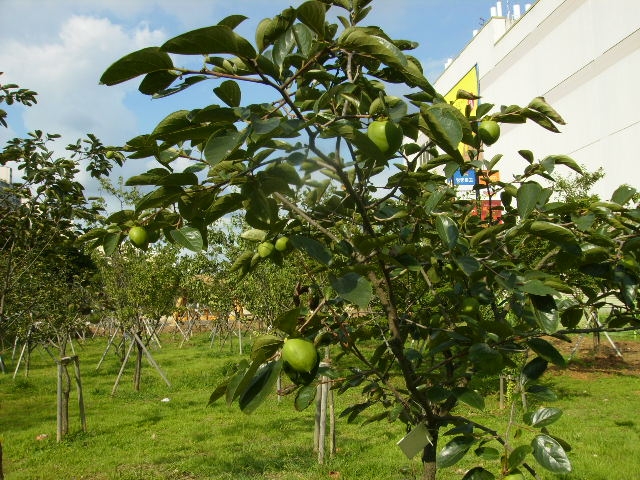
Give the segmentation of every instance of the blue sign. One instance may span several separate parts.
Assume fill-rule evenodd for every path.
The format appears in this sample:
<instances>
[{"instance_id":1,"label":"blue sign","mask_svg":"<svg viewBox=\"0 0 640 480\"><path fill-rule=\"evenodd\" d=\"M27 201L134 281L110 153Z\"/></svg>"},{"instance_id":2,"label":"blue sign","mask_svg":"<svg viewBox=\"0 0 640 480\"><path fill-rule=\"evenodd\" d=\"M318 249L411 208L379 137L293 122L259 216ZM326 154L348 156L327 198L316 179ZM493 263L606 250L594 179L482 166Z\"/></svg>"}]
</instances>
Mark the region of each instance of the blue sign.
<instances>
[{"instance_id":1,"label":"blue sign","mask_svg":"<svg viewBox=\"0 0 640 480\"><path fill-rule=\"evenodd\" d=\"M459 169L454 173L452 178L453 182L453 185L460 186L466 186L473 187L476 183L476 172L472 169L468 169L463 175Z\"/></svg>"}]
</instances>

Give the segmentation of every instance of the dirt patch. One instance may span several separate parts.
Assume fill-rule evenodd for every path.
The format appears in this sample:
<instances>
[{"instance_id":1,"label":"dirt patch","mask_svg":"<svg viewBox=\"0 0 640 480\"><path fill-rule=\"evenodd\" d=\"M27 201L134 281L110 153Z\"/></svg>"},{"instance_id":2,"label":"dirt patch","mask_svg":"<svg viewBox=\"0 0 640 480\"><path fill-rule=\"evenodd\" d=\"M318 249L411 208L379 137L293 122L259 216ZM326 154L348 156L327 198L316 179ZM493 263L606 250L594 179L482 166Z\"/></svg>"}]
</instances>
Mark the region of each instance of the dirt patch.
<instances>
[{"instance_id":1,"label":"dirt patch","mask_svg":"<svg viewBox=\"0 0 640 480\"><path fill-rule=\"evenodd\" d=\"M640 341L619 340L613 339L615 349L609 342L606 336L601 335L599 341L591 336L586 335L582 338L578 337L573 338L571 343L557 341L553 342L556 347L569 361L568 367L564 373L580 379L587 379L594 374L620 374L640 376Z\"/></svg>"}]
</instances>

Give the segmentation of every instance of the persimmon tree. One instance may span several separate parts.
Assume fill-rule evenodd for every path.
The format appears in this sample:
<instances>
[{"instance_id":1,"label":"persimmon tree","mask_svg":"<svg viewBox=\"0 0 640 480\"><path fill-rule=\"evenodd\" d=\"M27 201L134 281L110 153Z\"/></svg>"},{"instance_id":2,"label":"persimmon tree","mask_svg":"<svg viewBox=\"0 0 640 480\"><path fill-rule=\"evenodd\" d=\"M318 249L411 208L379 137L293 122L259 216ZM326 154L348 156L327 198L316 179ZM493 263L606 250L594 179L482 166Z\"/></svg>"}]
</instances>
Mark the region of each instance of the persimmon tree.
<instances>
[{"instance_id":1,"label":"persimmon tree","mask_svg":"<svg viewBox=\"0 0 640 480\"><path fill-rule=\"evenodd\" d=\"M350 356L360 367L343 369L334 362L335 389L361 389L364 399L342 412L349 421L399 421L405 423L421 453L425 479L435 479L437 469L452 466L467 454L497 461L494 466L475 467L464 474L464 479L517 478L537 464L559 474L572 469L563 442L548 431L562 411L531 401L522 416L512 415L501 433L462 413L460 403L482 411L486 399L473 388L475 381L514 365L512 355L530 352L518 383L525 393L547 403L554 393L537 382L550 362L563 367L565 360L550 340L562 340L579 325L584 309L614 303L601 328L637 328L638 248L639 209L631 204L634 189L621 186L608 202L592 202L588 206L551 202L554 176L562 167L580 171L575 161L561 154L537 159L532 149L519 152L529 165L513 182L496 181L490 185L502 202L501 222L487 222L477 215L476 202L460 199L448 180L457 169L498 170L505 158L485 159L477 125L485 119L499 124L532 121L555 133L565 121L543 98L534 98L529 105L498 107L483 101L474 115L454 109L428 82L417 59L410 54L417 43L389 37L382 28L365 24L371 5L369 0L310 0L259 22L252 42L234 30L246 17L237 15L127 55L107 68L100 80L109 86L143 76L139 90L158 99L210 81L216 97L195 110L178 110L160 121L152 132L129 140L121 151L131 159L156 157L159 166L129 179L128 184L152 187L131 212L116 218L108 228L88 233L93 243L112 251L124 240L132 221L194 251L207 247L207 226L238 211L249 226L243 235L255 243L234 259L230 270L242 276L284 256L296 256L301 278L314 289L314 302L300 302L273 321L280 334L256 339L250 360L212 393L211 402L223 396L251 413L272 389L283 363L279 355L285 337L302 337ZM297 409L310 405L315 391L314 375L292 375L294 383L284 390L295 395ZM402 146L378 137L387 130L377 123L373 140L366 132L374 120L403 130ZM258 85L266 92L261 103L243 104L243 89ZM289 238L291 251L258 249L263 242L275 243L281 235ZM543 256L532 254L527 245L549 242ZM579 272L595 280L585 289L571 272ZM176 159L192 161L184 171L175 171ZM173 63L194 64L184 55L203 60L196 69ZM394 92L407 88L403 98L388 94L391 84ZM332 375L329 371L317 369L314 374Z\"/></svg>"}]
</instances>

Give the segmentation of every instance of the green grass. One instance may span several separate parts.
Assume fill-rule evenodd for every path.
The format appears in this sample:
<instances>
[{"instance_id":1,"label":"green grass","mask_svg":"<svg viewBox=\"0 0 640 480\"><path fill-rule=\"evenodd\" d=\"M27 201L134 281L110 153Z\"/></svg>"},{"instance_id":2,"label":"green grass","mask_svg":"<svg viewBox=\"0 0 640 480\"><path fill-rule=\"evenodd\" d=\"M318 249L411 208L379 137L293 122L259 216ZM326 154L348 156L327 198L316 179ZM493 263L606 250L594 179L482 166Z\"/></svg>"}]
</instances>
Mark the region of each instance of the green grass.
<instances>
[{"instance_id":1,"label":"green grass","mask_svg":"<svg viewBox=\"0 0 640 480\"><path fill-rule=\"evenodd\" d=\"M319 466L312 450L313 408L298 413L287 396L279 402L273 395L252 415L242 414L236 405L228 406L220 399L213 407L206 407L209 395L221 377L223 367L241 358L225 348L209 348L207 335L202 335L180 349L170 337L163 338L163 348L153 350L153 355L173 385L169 388L145 360L141 392L132 390L132 364L127 370L115 395L110 394L119 368L118 358L110 352L99 371L96 367L106 345L106 338L97 338L75 348L80 357L86 407L88 432L81 432L74 389L71 394L70 433L62 443L56 443L56 369L49 356L40 349L33 352L29 377L21 370L15 380L8 374L0 376L0 434L3 445L6 480L39 479L275 479L282 480L331 478L405 480L417 478L420 468L419 458L408 461L394 444L404 435L401 423L377 423L362 427L338 418L338 455ZM541 473L541 479L561 478L565 480L635 479L640 468L637 450L640 432L637 410L640 398L640 378L622 373L617 375L598 374L595 382L550 374L549 381L562 396L554 405L565 409L564 417L550 429L574 445L570 455L576 473L562 477ZM461 464L441 472L441 479L462 478L461 471L475 464L476 459L469 455ZM490 400L485 411L497 428L503 429L506 411L497 410L497 402ZM358 398L358 391L336 397L338 412ZM36 440L40 434L47 434L46 440ZM478 412L468 412L480 419Z\"/></svg>"}]
</instances>

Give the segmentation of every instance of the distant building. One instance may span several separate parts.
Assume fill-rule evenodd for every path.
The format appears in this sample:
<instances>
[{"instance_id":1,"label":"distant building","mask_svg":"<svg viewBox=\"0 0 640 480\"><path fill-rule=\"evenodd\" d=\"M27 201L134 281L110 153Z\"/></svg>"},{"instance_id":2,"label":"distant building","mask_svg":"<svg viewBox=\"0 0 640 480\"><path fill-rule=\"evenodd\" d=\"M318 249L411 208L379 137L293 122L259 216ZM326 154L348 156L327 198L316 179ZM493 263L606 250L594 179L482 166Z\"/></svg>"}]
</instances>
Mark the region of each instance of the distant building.
<instances>
[{"instance_id":1,"label":"distant building","mask_svg":"<svg viewBox=\"0 0 640 480\"><path fill-rule=\"evenodd\" d=\"M434 84L437 91L454 95L463 81L474 82L482 102L494 103L496 111L501 105L527 105L534 97L543 96L567 122L560 134L552 133L530 122L526 124L502 124L502 135L499 142L485 151L485 158L500 153L505 156L499 165L501 179L508 182L528 164L517 152L522 149L532 150L537 160L551 154L566 154L591 171L603 168L606 175L594 188L594 192L607 200L618 185L623 184L640 187L640 155L638 151L640 136L640 109L636 106L640 76L640 3L636 0L539 0L522 8L512 2L498 2L491 9L490 18L456 57L447 61L444 71ZM571 175L570 170L558 166L561 175Z\"/></svg>"}]
</instances>

